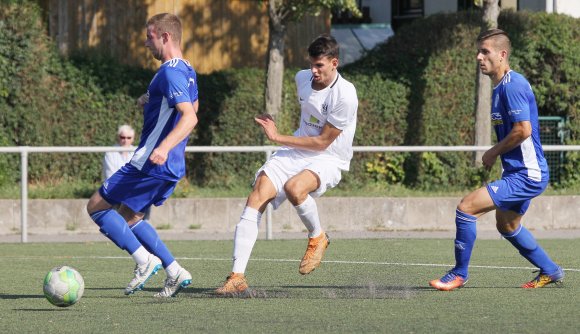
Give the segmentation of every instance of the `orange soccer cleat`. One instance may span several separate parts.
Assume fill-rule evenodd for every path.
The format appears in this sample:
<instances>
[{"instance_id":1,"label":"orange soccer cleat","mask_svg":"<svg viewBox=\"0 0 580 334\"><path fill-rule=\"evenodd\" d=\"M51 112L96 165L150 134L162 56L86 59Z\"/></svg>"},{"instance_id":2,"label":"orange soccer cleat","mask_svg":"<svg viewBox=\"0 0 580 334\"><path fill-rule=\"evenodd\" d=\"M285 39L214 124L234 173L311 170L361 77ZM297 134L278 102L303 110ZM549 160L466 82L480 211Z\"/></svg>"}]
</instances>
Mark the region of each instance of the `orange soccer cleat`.
<instances>
[{"instance_id":1,"label":"orange soccer cleat","mask_svg":"<svg viewBox=\"0 0 580 334\"><path fill-rule=\"evenodd\" d=\"M328 246L330 242L328 235L323 231L318 237L310 238L308 244L307 249L304 255L300 264L299 270L300 274L305 275L310 273L315 269L319 267L325 251Z\"/></svg>"},{"instance_id":2,"label":"orange soccer cleat","mask_svg":"<svg viewBox=\"0 0 580 334\"><path fill-rule=\"evenodd\" d=\"M227 278L223 285L215 290L215 293L221 295L229 295L242 294L248 289L248 285L244 273L236 273L232 272Z\"/></svg>"},{"instance_id":3,"label":"orange soccer cleat","mask_svg":"<svg viewBox=\"0 0 580 334\"><path fill-rule=\"evenodd\" d=\"M468 280L467 278L463 278L452 271L449 271L440 279L433 280L429 282L429 285L438 290L443 291L450 291L462 287L466 284Z\"/></svg>"}]
</instances>

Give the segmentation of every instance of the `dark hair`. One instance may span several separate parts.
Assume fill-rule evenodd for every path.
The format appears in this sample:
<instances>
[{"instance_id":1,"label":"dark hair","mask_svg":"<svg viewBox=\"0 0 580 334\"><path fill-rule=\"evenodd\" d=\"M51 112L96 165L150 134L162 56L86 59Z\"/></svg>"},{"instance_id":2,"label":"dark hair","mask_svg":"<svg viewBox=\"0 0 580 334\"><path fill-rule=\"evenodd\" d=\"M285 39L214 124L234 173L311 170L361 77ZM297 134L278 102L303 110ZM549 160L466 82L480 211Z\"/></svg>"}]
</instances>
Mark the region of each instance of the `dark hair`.
<instances>
[{"instance_id":1,"label":"dark hair","mask_svg":"<svg viewBox=\"0 0 580 334\"><path fill-rule=\"evenodd\" d=\"M506 32L500 29L489 29L491 30L484 31L480 33L477 39L477 42L480 43L488 39L492 39L494 42L495 48L506 50L508 52L508 56L511 52L511 43L509 37Z\"/></svg>"},{"instance_id":2,"label":"dark hair","mask_svg":"<svg viewBox=\"0 0 580 334\"><path fill-rule=\"evenodd\" d=\"M173 40L177 42L181 41L182 28L180 19L175 15L167 13L162 13L154 16L150 18L147 22L146 26L154 25L155 31L158 36L165 32L169 32L171 35Z\"/></svg>"},{"instance_id":3,"label":"dark hair","mask_svg":"<svg viewBox=\"0 0 580 334\"><path fill-rule=\"evenodd\" d=\"M495 28L497 29L492 29L485 31L481 32L477 38L477 41L480 42L489 38L496 36L505 36L509 41L509 37L505 31Z\"/></svg>"},{"instance_id":4,"label":"dark hair","mask_svg":"<svg viewBox=\"0 0 580 334\"><path fill-rule=\"evenodd\" d=\"M337 42L335 38L328 34L322 34L312 41L308 48L308 52L309 56L313 58L317 58L323 56L333 58L339 58L339 47Z\"/></svg>"}]
</instances>

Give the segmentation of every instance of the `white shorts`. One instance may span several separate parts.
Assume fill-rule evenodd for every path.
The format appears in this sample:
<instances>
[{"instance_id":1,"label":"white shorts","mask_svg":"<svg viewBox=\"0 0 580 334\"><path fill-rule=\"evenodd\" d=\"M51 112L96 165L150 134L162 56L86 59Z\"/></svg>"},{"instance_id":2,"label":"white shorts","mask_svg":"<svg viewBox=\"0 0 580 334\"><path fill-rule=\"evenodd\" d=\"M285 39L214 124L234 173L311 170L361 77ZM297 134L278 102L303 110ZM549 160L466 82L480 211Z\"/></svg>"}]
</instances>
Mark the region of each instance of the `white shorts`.
<instances>
[{"instance_id":1,"label":"white shorts","mask_svg":"<svg viewBox=\"0 0 580 334\"><path fill-rule=\"evenodd\" d=\"M255 173L255 180L259 176L262 171L266 174L273 184L278 194L271 203L276 210L286 199L286 194L284 190L285 183L292 177L305 170L309 170L318 175L320 182L320 186L314 191L309 194L313 197L320 197L329 189L334 187L341 181L341 171L334 162L321 158L306 158L298 156L291 150L279 150Z\"/></svg>"}]
</instances>

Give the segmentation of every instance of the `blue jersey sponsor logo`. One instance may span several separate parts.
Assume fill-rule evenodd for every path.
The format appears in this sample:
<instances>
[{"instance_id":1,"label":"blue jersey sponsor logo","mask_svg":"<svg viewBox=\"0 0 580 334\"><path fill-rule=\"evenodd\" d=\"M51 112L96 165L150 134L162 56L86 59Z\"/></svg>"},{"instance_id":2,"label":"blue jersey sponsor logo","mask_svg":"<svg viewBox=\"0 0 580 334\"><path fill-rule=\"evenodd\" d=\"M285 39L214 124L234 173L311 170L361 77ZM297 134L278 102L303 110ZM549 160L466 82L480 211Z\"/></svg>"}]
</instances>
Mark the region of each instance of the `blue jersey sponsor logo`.
<instances>
[{"instance_id":1,"label":"blue jersey sponsor logo","mask_svg":"<svg viewBox=\"0 0 580 334\"><path fill-rule=\"evenodd\" d=\"M493 126L499 125L503 124L503 121L500 113L499 112L495 112L491 114L491 121Z\"/></svg>"}]
</instances>

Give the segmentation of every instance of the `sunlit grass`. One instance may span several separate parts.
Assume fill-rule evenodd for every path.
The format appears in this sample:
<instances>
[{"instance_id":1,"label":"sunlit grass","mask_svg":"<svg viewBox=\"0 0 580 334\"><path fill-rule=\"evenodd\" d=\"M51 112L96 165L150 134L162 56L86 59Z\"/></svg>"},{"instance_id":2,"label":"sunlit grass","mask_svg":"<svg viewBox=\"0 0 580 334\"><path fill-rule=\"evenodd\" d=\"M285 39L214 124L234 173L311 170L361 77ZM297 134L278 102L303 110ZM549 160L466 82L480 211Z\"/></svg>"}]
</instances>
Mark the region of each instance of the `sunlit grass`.
<instances>
[{"instance_id":1,"label":"sunlit grass","mask_svg":"<svg viewBox=\"0 0 580 334\"><path fill-rule=\"evenodd\" d=\"M580 284L580 261L577 255L579 239L539 240L543 247L567 271L563 287L551 286L530 291L519 288L520 284L534 277L530 265L506 240L479 240L474 247L469 283L462 289L450 292L436 291L428 286L428 281L444 274L453 262L453 241L441 239L334 239L326 252L322 265L311 274L303 276L298 273L298 266L304 250L305 240L257 240L246 273L254 298L220 298L213 293L231 269L232 241L170 241L166 243L182 266L192 273L192 285L170 300L158 300L152 295L161 289L166 275L162 271L147 282L144 290L129 296L123 295L123 289L132 276L134 264L130 256L110 242L16 244L0 244L0 260L6 270L0 271L0 279L3 283L0 302L3 333L198 333L468 333L577 333L580 323L578 316L578 296ZM77 269L83 276L85 283L84 295L78 303L68 308L59 308L47 303L42 292L43 277L49 269L59 265L68 265Z\"/></svg>"}]
</instances>

